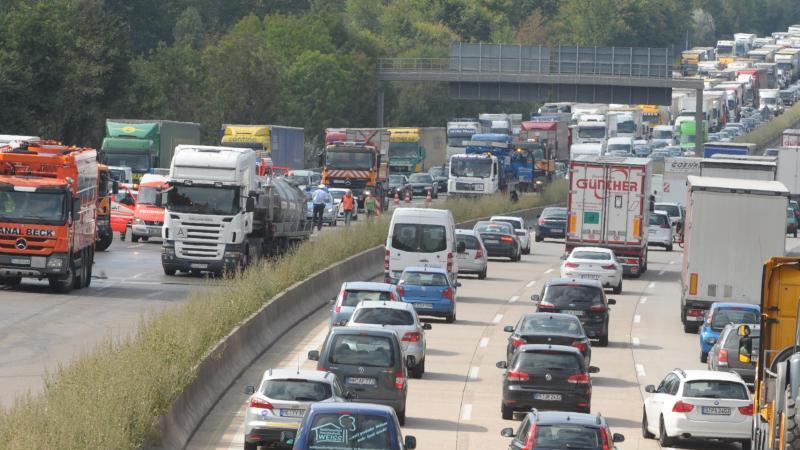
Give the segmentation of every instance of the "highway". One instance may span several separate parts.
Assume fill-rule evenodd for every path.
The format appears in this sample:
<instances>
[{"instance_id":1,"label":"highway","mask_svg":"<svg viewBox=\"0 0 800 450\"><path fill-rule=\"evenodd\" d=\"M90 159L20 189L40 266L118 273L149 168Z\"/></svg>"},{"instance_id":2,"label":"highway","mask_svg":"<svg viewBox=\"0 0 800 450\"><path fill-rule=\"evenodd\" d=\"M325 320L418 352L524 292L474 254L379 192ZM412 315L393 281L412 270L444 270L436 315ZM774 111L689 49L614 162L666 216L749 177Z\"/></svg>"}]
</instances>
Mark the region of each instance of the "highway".
<instances>
[{"instance_id":1,"label":"highway","mask_svg":"<svg viewBox=\"0 0 800 450\"><path fill-rule=\"evenodd\" d=\"M564 241L547 241L534 244L533 252L517 264L499 260L491 261L487 280L464 277L458 295L458 320L454 325L431 319L433 329L427 332L428 348L427 371L422 379L410 381L405 434L416 435L420 449L505 449L509 441L498 434L503 427L517 427L518 423L500 418L501 370L495 367L496 362L504 359L507 336L502 327L515 324L521 315L532 310L531 294L539 293L543 281L558 274ZM612 307L610 343L607 348L593 347L592 365L600 367L600 373L593 376L592 413L601 413L608 419L613 431L623 433L627 441L618 445L619 449L659 449L656 440L642 440L640 428L644 385L658 383L667 372L677 367L702 369L706 366L699 361L698 335L684 334L679 318L679 281L682 253L650 248L648 273L638 279L625 279L622 295L608 294L619 303ZM189 445L192 450L242 448L244 408L247 396L242 393L246 385L257 384L264 371L271 367L298 367L312 370L316 364L306 360L306 352L321 345L327 331L328 310L324 309L305 321L259 359L237 380L205 420ZM679 449L735 449L739 446L695 441L681 441ZM787 237L787 247L792 248L800 241Z\"/></svg>"}]
</instances>

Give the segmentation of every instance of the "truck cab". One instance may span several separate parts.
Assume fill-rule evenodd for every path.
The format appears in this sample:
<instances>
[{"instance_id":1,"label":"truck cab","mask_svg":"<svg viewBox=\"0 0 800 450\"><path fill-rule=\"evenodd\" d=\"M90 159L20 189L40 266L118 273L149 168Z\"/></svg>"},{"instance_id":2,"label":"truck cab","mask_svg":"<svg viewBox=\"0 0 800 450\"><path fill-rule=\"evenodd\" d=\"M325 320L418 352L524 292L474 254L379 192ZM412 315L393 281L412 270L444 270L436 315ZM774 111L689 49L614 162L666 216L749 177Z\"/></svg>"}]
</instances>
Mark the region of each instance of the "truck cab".
<instances>
[{"instance_id":1,"label":"truck cab","mask_svg":"<svg viewBox=\"0 0 800 450\"><path fill-rule=\"evenodd\" d=\"M389 169L391 173L398 173L405 174L416 173L424 171L424 161L426 154L425 148L421 145L420 136L420 130L416 128L390 128L389 159Z\"/></svg>"},{"instance_id":2,"label":"truck cab","mask_svg":"<svg viewBox=\"0 0 800 450\"><path fill-rule=\"evenodd\" d=\"M148 241L150 237L161 238L164 221L164 209L158 202L159 195L162 191L166 191L169 186L167 182L167 178L161 175L149 174L144 174L141 179L138 188L138 197L134 209L131 227L131 238L134 243L140 240Z\"/></svg>"},{"instance_id":3,"label":"truck cab","mask_svg":"<svg viewBox=\"0 0 800 450\"><path fill-rule=\"evenodd\" d=\"M499 169L498 158L487 154L455 154L450 157L450 175L448 181L448 193L455 195L469 195L492 194L500 190L500 181L501 173Z\"/></svg>"}]
</instances>

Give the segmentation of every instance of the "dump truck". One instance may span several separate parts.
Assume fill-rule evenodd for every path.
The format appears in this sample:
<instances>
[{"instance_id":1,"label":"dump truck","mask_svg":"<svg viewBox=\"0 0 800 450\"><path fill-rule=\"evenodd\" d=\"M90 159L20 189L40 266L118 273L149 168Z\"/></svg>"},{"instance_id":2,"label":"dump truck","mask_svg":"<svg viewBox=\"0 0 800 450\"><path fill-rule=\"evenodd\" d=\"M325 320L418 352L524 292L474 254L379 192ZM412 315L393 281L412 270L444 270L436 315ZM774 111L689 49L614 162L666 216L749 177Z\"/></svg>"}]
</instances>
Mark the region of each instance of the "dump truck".
<instances>
[{"instance_id":1,"label":"dump truck","mask_svg":"<svg viewBox=\"0 0 800 450\"><path fill-rule=\"evenodd\" d=\"M351 189L357 201L359 210L363 210L364 206L365 193L369 191L379 202L384 210L388 209L388 164L389 130L380 128L350 128L346 129L326 129L326 145L319 157L319 164L322 168L322 183L330 187Z\"/></svg>"},{"instance_id":2,"label":"dump truck","mask_svg":"<svg viewBox=\"0 0 800 450\"><path fill-rule=\"evenodd\" d=\"M250 148L256 151L258 160L270 159L273 166L296 170L305 168L305 140L303 128L272 125L245 125L223 124L221 134L221 145L229 147Z\"/></svg>"},{"instance_id":3,"label":"dump truck","mask_svg":"<svg viewBox=\"0 0 800 450\"><path fill-rule=\"evenodd\" d=\"M63 146L53 141L22 142L17 146L7 146L0 148L0 284L15 286L24 278L47 279L53 291L64 293L90 285L95 250L98 177L97 154L95 149Z\"/></svg>"},{"instance_id":4,"label":"dump truck","mask_svg":"<svg viewBox=\"0 0 800 450\"><path fill-rule=\"evenodd\" d=\"M178 145L195 145L200 143L200 124L194 123L159 120L119 119L106 119L106 134L100 150L100 159L105 165L128 167L132 169L134 181L138 182L143 174L150 173L153 168L169 168L174 149Z\"/></svg>"}]
</instances>

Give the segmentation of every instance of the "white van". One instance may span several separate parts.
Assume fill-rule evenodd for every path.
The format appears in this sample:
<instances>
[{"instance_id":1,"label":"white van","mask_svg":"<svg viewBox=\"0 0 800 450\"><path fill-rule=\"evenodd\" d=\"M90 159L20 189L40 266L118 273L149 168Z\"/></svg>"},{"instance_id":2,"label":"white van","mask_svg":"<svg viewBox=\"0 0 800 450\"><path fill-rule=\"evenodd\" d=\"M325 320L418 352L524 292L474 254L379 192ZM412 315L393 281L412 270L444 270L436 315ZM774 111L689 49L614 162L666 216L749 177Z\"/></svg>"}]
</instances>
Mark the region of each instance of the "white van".
<instances>
[{"instance_id":1,"label":"white van","mask_svg":"<svg viewBox=\"0 0 800 450\"><path fill-rule=\"evenodd\" d=\"M403 270L409 267L428 267L445 268L450 275L454 283L458 269L456 255L455 222L450 210L419 208L399 208L394 211L389 229L385 247L384 269L386 282L393 283L397 282Z\"/></svg>"}]
</instances>

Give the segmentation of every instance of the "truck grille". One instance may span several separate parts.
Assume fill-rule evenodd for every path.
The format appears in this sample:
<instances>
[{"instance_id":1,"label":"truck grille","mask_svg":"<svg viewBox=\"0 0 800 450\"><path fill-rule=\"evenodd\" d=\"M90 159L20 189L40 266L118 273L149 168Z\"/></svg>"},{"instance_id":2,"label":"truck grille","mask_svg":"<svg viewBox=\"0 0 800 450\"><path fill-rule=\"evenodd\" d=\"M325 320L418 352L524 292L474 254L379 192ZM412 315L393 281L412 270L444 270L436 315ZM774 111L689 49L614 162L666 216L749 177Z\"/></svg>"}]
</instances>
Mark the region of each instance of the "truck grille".
<instances>
[{"instance_id":1,"label":"truck grille","mask_svg":"<svg viewBox=\"0 0 800 450\"><path fill-rule=\"evenodd\" d=\"M363 188L367 186L368 180L362 179L351 179L331 178L331 186L333 187L348 188L352 189Z\"/></svg>"},{"instance_id":2,"label":"truck grille","mask_svg":"<svg viewBox=\"0 0 800 450\"><path fill-rule=\"evenodd\" d=\"M186 230L186 237L179 236L175 247L177 256L183 258L197 259L218 260L222 258L225 245L221 243L221 238L222 228L221 224L203 223L184 223L182 228Z\"/></svg>"},{"instance_id":3,"label":"truck grille","mask_svg":"<svg viewBox=\"0 0 800 450\"><path fill-rule=\"evenodd\" d=\"M476 191L474 190L482 191L483 189L483 185L479 183L456 182L456 190L461 191Z\"/></svg>"}]
</instances>

